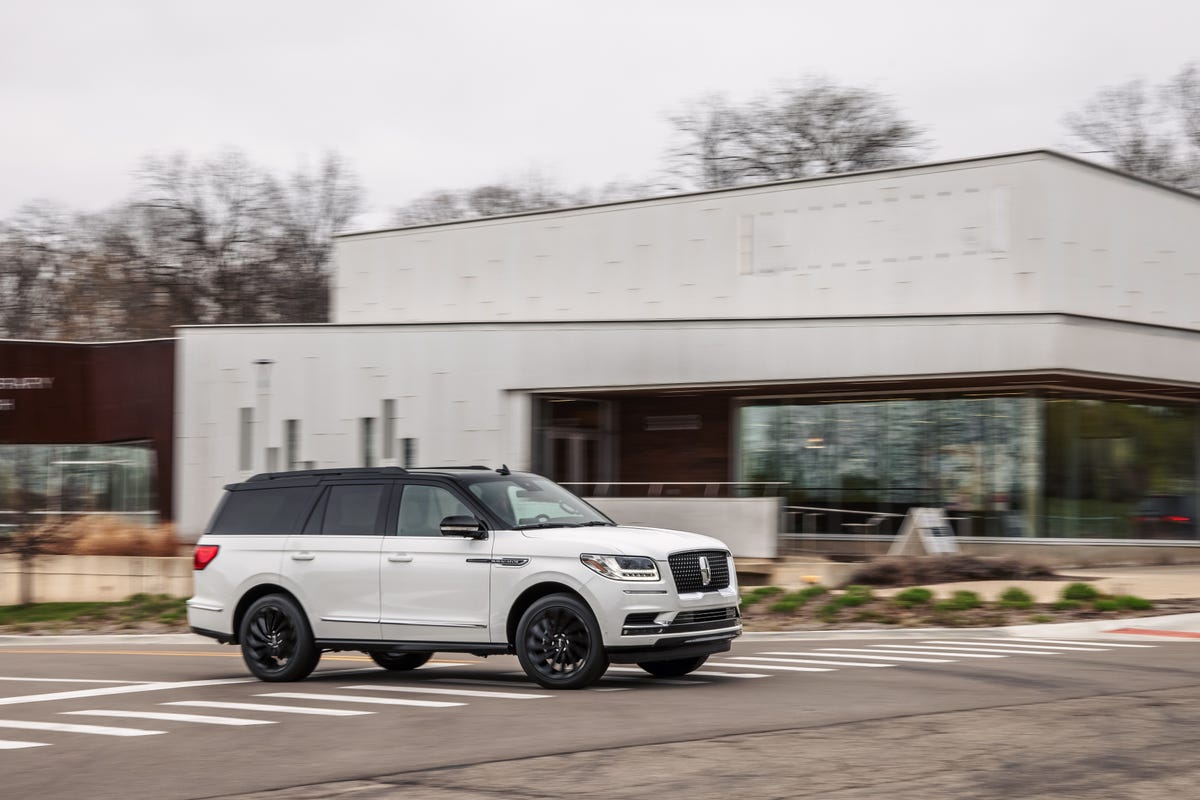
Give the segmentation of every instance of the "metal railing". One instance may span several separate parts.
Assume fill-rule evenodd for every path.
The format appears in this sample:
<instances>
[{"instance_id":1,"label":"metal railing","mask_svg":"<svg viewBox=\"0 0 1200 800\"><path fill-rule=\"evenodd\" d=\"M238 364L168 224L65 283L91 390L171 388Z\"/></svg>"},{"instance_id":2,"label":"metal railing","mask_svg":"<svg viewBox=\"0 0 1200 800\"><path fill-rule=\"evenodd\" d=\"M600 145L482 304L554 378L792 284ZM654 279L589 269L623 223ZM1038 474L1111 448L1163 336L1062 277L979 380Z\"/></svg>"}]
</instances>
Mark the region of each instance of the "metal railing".
<instances>
[{"instance_id":1,"label":"metal railing","mask_svg":"<svg viewBox=\"0 0 1200 800\"><path fill-rule=\"evenodd\" d=\"M613 481L590 481L586 482L561 482L577 495L603 497L638 497L768 497L777 494L778 490L789 485L787 481L655 481L635 482ZM632 493L624 491L625 487L645 487L645 493ZM610 493L613 488L618 490L614 493Z\"/></svg>"}]
</instances>

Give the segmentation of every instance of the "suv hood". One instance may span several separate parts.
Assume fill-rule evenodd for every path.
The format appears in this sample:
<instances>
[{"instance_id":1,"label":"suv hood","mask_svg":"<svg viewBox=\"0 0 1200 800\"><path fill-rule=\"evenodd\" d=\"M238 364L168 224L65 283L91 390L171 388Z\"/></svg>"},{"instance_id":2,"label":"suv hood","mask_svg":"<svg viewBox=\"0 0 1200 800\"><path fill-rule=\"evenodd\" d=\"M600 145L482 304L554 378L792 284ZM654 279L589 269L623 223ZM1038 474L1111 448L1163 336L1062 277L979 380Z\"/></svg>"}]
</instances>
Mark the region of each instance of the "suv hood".
<instances>
[{"instance_id":1,"label":"suv hood","mask_svg":"<svg viewBox=\"0 0 1200 800\"><path fill-rule=\"evenodd\" d=\"M519 532L526 538L564 543L573 543L581 553L588 552L615 555L642 555L665 561L670 554L691 550L730 550L726 544L713 537L688 532L657 528L623 525L612 527L560 528L534 529Z\"/></svg>"}]
</instances>

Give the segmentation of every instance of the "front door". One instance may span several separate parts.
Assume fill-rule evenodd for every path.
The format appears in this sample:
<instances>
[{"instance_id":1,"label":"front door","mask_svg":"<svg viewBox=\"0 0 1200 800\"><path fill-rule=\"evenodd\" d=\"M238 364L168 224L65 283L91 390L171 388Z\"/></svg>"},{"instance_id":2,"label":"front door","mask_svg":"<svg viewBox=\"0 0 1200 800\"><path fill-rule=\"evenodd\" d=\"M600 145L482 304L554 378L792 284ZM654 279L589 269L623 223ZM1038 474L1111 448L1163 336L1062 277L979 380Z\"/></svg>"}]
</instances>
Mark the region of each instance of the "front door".
<instances>
[{"instance_id":1,"label":"front door","mask_svg":"<svg viewBox=\"0 0 1200 800\"><path fill-rule=\"evenodd\" d=\"M489 642L491 560L494 536L479 540L466 537L440 535L440 523L447 516L479 516L464 500L446 485L404 481L395 528L384 540L381 563L382 633L384 641Z\"/></svg>"}]
</instances>

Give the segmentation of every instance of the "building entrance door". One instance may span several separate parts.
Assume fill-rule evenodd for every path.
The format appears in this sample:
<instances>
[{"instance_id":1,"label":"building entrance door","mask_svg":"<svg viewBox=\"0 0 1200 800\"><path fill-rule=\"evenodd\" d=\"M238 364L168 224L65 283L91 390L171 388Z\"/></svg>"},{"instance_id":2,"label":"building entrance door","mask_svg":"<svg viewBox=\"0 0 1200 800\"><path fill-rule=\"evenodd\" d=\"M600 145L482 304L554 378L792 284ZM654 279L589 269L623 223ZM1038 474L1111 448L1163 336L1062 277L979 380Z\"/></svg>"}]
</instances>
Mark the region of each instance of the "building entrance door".
<instances>
[{"instance_id":1,"label":"building entrance door","mask_svg":"<svg viewBox=\"0 0 1200 800\"><path fill-rule=\"evenodd\" d=\"M591 484L613 480L613 438L610 403L602 401L552 398L543 400L538 404L534 444L535 470L557 482L569 484ZM576 491L591 491L591 487L577 486Z\"/></svg>"}]
</instances>

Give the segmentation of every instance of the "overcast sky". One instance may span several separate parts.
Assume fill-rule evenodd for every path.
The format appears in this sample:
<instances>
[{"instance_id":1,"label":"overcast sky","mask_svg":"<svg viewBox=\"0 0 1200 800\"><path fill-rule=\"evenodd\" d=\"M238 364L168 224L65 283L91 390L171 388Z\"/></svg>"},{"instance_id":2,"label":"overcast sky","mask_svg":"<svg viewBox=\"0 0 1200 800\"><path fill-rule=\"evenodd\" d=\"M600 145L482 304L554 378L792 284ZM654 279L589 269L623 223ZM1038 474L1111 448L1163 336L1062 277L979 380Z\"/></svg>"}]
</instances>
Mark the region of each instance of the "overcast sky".
<instances>
[{"instance_id":1,"label":"overcast sky","mask_svg":"<svg viewBox=\"0 0 1200 800\"><path fill-rule=\"evenodd\" d=\"M85 0L0 0L0 218L38 197L84 211L118 203L132 191L131 174L145 156L180 151L203 157L228 147L240 148L255 162L282 173L337 150L360 176L370 212L363 224L383 219L390 209L434 188L459 188L538 171L567 188L649 177L660 170L670 131L664 116L688 99L714 90L744 101L781 82L813 74L887 93L905 115L927 128L934 160L1037 147L1068 147L1060 118L1100 88L1141 76L1157 84L1200 55L1200 3L1195 0L840 0L595 0L263 1Z\"/></svg>"}]
</instances>

